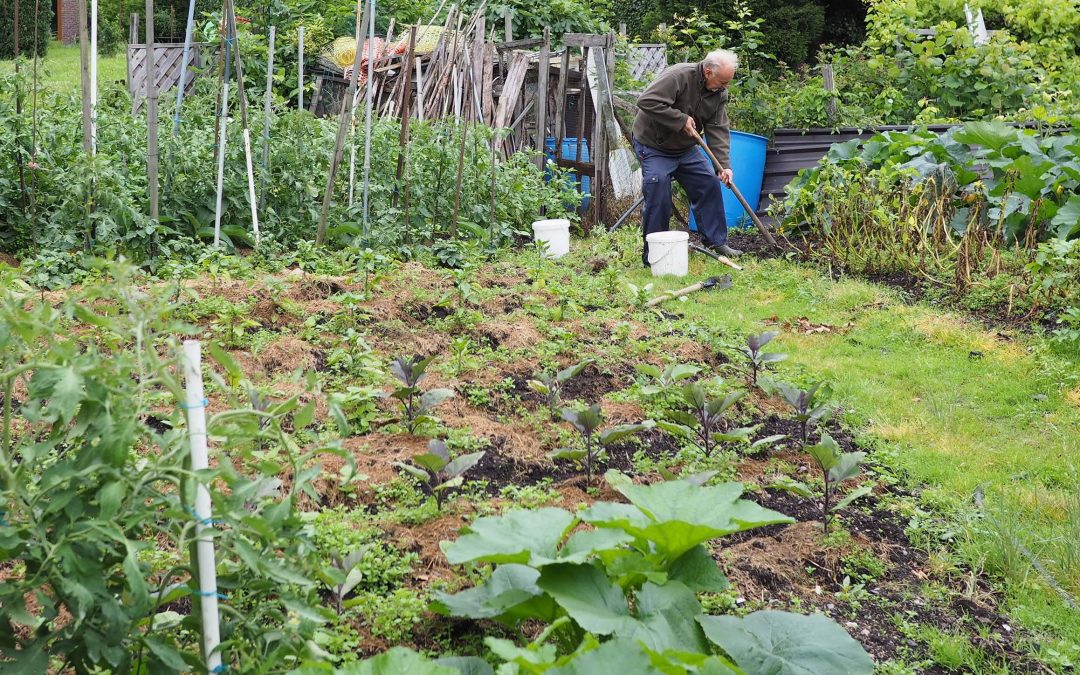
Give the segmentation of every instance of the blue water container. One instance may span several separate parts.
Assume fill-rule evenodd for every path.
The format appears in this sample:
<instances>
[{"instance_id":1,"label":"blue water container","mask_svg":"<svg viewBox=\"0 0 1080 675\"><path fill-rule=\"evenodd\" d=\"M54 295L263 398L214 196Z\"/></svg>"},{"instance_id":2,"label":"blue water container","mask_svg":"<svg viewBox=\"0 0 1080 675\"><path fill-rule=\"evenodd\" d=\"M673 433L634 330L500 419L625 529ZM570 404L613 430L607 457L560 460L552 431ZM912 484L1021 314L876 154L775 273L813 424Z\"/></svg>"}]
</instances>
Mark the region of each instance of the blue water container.
<instances>
[{"instance_id":1,"label":"blue water container","mask_svg":"<svg viewBox=\"0 0 1080 675\"><path fill-rule=\"evenodd\" d=\"M562 159L567 160L576 160L579 138L564 138L562 142ZM591 176L577 176L576 181L581 184L581 189L584 195L579 211L583 214L588 207L590 200ZM545 154L548 159L555 162L555 137L547 137L545 141ZM580 161L585 162L591 161L587 141L582 139L581 156ZM545 180L550 179L550 172L545 170Z\"/></svg>"},{"instance_id":2,"label":"blue water container","mask_svg":"<svg viewBox=\"0 0 1080 675\"><path fill-rule=\"evenodd\" d=\"M756 211L759 205L764 171L768 139L761 136L732 130L730 155L735 184L751 207ZM726 222L729 227L748 226L751 220L731 190L722 185L723 204ZM697 231L696 221L691 208L689 223L691 231ZM698 149L705 156L704 150Z\"/></svg>"}]
</instances>

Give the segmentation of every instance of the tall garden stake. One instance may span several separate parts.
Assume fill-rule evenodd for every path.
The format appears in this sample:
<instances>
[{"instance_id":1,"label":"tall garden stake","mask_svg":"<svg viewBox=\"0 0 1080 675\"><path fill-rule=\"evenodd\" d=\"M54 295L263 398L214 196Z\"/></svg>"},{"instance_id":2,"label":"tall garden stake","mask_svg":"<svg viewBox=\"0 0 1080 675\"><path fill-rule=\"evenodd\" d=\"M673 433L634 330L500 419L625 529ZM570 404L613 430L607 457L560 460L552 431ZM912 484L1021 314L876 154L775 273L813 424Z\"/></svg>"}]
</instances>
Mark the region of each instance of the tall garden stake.
<instances>
[{"instance_id":1,"label":"tall garden stake","mask_svg":"<svg viewBox=\"0 0 1080 675\"><path fill-rule=\"evenodd\" d=\"M339 125L335 142L335 147L329 168L326 188L324 193L316 237L316 244L321 245L325 243L329 212L337 172L343 156L345 138L349 127L352 104L357 90L361 53L359 44L355 52L352 74L347 93L343 100L339 118ZM363 0L357 0L357 22L368 22L368 9L363 7ZM361 29L357 32L362 36L366 31L367 23L361 23Z\"/></svg>"},{"instance_id":2,"label":"tall garden stake","mask_svg":"<svg viewBox=\"0 0 1080 675\"><path fill-rule=\"evenodd\" d=\"M207 670L212 673L222 672L222 659L219 649L220 644L218 602L214 545L212 537L205 532L212 527L212 505L209 491L202 482L197 482L193 512L197 520L196 528L197 536L196 553L197 561L193 561L193 567L198 570L199 602L201 612L203 636L202 645ZM185 407L187 419L191 451L191 468L194 473L208 468L208 450L206 420L206 406L208 402L204 394L201 363L201 346L198 340L186 340L183 344L183 365L186 395Z\"/></svg>"},{"instance_id":3,"label":"tall garden stake","mask_svg":"<svg viewBox=\"0 0 1080 675\"><path fill-rule=\"evenodd\" d=\"M274 55L275 48L276 26L270 26L268 45L268 58L266 83L264 97L264 121L262 141L262 178L259 199L259 211L263 210L269 175L270 141L270 130L272 110L272 98Z\"/></svg>"},{"instance_id":4,"label":"tall garden stake","mask_svg":"<svg viewBox=\"0 0 1080 675\"><path fill-rule=\"evenodd\" d=\"M182 54L179 84L177 88L176 106L174 112L172 137L176 138L179 133L181 122L181 112L186 86L188 61L193 40L194 28L194 16L196 0L189 0L189 4L185 34L185 40Z\"/></svg>"},{"instance_id":5,"label":"tall garden stake","mask_svg":"<svg viewBox=\"0 0 1080 675\"><path fill-rule=\"evenodd\" d=\"M98 88L98 0L91 0L90 24L89 22L90 34L89 73L90 85L90 122L91 154L96 156L97 140L97 112Z\"/></svg>"},{"instance_id":6,"label":"tall garden stake","mask_svg":"<svg viewBox=\"0 0 1080 675\"><path fill-rule=\"evenodd\" d=\"M366 237L368 232L370 176L371 164L371 139L373 98L372 91L374 84L374 59L371 53L371 49L374 44L374 27L376 4L376 0L369 0L369 35L367 88L366 99L365 132L364 176L363 191L363 207L362 236Z\"/></svg>"},{"instance_id":7,"label":"tall garden stake","mask_svg":"<svg viewBox=\"0 0 1080 675\"><path fill-rule=\"evenodd\" d=\"M20 65L19 61L20 51L20 1L16 0L14 4L14 36L14 67L16 78L16 89L15 93L16 107L16 140L20 137L19 131L22 115L22 95L19 83ZM14 150L16 164L19 175L21 205L25 208L27 200L27 194L24 165L20 146L17 140ZM38 30L38 24L36 19L33 32L36 37Z\"/></svg>"},{"instance_id":8,"label":"tall garden stake","mask_svg":"<svg viewBox=\"0 0 1080 675\"><path fill-rule=\"evenodd\" d=\"M214 247L220 246L220 225L222 213L223 181L225 155L227 140L226 136L231 68L231 61L232 39L226 26L224 32L224 60L222 74L221 101L219 123L219 128L217 134L217 177L215 211L214 240ZM223 4L223 16L227 5Z\"/></svg>"},{"instance_id":9,"label":"tall garden stake","mask_svg":"<svg viewBox=\"0 0 1080 675\"><path fill-rule=\"evenodd\" d=\"M304 25L299 25L298 30L298 110L304 110L304 53L305 49L304 40Z\"/></svg>"},{"instance_id":10,"label":"tall garden stake","mask_svg":"<svg viewBox=\"0 0 1080 675\"><path fill-rule=\"evenodd\" d=\"M145 65L148 136L147 164L150 216L151 220L156 222L159 218L158 158L158 93L156 83L156 69L154 59L154 0L146 0L145 6L146 16L146 61Z\"/></svg>"},{"instance_id":11,"label":"tall garden stake","mask_svg":"<svg viewBox=\"0 0 1080 675\"><path fill-rule=\"evenodd\" d=\"M228 20L230 35L234 43L233 55L235 60L235 73L237 84L237 90L241 113L242 135L247 176L248 196L255 246L258 247L260 240L260 231L254 182L254 175L247 99L242 68L242 62L237 34L235 8L233 0L226 0L229 9Z\"/></svg>"},{"instance_id":12,"label":"tall garden stake","mask_svg":"<svg viewBox=\"0 0 1080 675\"><path fill-rule=\"evenodd\" d=\"M93 155L92 104L92 98L89 61L90 57L89 50L90 46L87 28L88 22L86 2L80 2L78 8L78 27L80 47L80 63L83 141L83 149L89 155ZM21 3L16 2L16 6Z\"/></svg>"}]
</instances>

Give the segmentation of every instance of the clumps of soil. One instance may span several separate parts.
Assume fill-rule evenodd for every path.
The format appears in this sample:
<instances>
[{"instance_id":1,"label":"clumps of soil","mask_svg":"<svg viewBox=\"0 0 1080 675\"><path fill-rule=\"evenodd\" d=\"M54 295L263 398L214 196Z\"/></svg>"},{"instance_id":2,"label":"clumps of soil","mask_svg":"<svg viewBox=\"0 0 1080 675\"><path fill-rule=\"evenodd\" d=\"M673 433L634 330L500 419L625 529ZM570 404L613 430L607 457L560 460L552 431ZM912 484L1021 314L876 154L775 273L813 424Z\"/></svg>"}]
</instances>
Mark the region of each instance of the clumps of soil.
<instances>
[{"instance_id":1,"label":"clumps of soil","mask_svg":"<svg viewBox=\"0 0 1080 675\"><path fill-rule=\"evenodd\" d=\"M516 350L534 346L542 342L542 337L528 318L513 323L494 320L484 322L477 325L474 331L474 335L478 341L486 343L491 348L501 348L509 350Z\"/></svg>"},{"instance_id":2,"label":"clumps of soil","mask_svg":"<svg viewBox=\"0 0 1080 675\"><path fill-rule=\"evenodd\" d=\"M632 382L634 372L630 366L624 364L610 372L605 371L595 365L590 365L575 377L562 384L562 398L567 401L575 399L591 402L600 400L603 396L614 391L620 390Z\"/></svg>"},{"instance_id":3,"label":"clumps of soil","mask_svg":"<svg viewBox=\"0 0 1080 675\"><path fill-rule=\"evenodd\" d=\"M308 369L314 368L323 358L320 351L308 343L295 337L288 336L276 340L260 352L256 358L258 364L263 371L270 373L281 371L290 372L299 368Z\"/></svg>"},{"instance_id":4,"label":"clumps of soil","mask_svg":"<svg viewBox=\"0 0 1080 675\"><path fill-rule=\"evenodd\" d=\"M279 330L296 322L296 317L288 313L283 307L267 294L261 293L258 300L249 312L250 318L258 322L263 328L275 330Z\"/></svg>"}]
</instances>

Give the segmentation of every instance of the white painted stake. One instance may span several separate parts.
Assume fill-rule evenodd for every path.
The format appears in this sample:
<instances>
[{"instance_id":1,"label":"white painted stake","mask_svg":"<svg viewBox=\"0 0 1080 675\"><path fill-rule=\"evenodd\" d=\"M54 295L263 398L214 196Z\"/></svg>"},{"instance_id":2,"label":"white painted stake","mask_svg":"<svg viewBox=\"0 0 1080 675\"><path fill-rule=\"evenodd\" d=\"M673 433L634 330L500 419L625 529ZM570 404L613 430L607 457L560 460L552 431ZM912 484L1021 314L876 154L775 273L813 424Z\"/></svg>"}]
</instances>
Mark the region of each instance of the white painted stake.
<instances>
[{"instance_id":1,"label":"white painted stake","mask_svg":"<svg viewBox=\"0 0 1080 675\"><path fill-rule=\"evenodd\" d=\"M304 96L303 92L304 88L304 26L298 26L298 62L299 66L298 73L298 110L304 110Z\"/></svg>"},{"instance_id":2,"label":"white painted stake","mask_svg":"<svg viewBox=\"0 0 1080 675\"><path fill-rule=\"evenodd\" d=\"M419 57L415 59L416 79L415 91L416 97L416 114L418 120L424 120L423 86L421 60Z\"/></svg>"},{"instance_id":3,"label":"white painted stake","mask_svg":"<svg viewBox=\"0 0 1080 675\"><path fill-rule=\"evenodd\" d=\"M200 600L203 636L203 646L207 661L206 666L211 673L221 671L222 658L218 648L220 644L218 602L214 545L211 537L202 534L211 527L211 496L206 486L200 483L196 487L194 510L198 522L196 526L198 537L196 546L199 575ZM208 468L208 455L204 390L201 366L201 346L198 340L186 340L183 344L183 361L187 400L185 406L188 422L193 472Z\"/></svg>"},{"instance_id":4,"label":"white painted stake","mask_svg":"<svg viewBox=\"0 0 1080 675\"><path fill-rule=\"evenodd\" d=\"M245 127L243 130L243 139L244 143L250 206L253 232L256 248L260 242L260 233L258 217L256 205L257 205L254 183L254 179L250 133L249 129Z\"/></svg>"},{"instance_id":5,"label":"white painted stake","mask_svg":"<svg viewBox=\"0 0 1080 675\"><path fill-rule=\"evenodd\" d=\"M91 0L90 28L91 42L89 71L91 82L90 95L91 117L90 131L91 135L91 155L96 155L97 137L97 110L98 88L97 70L98 36L97 16L98 12L98 0Z\"/></svg>"},{"instance_id":6,"label":"white painted stake","mask_svg":"<svg viewBox=\"0 0 1080 675\"><path fill-rule=\"evenodd\" d=\"M226 145L226 126L228 110L229 82L227 78L223 84L222 105L219 139L217 175L214 238L214 247L220 246L220 225L222 213L223 179Z\"/></svg>"}]
</instances>

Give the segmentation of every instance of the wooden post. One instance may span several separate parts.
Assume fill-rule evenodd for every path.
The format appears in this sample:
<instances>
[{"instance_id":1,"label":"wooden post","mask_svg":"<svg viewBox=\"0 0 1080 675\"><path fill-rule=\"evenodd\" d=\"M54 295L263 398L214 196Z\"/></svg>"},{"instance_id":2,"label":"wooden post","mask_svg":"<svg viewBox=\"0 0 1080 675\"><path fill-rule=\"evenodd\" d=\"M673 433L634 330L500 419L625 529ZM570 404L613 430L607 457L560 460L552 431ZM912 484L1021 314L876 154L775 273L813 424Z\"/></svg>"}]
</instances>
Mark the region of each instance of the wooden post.
<instances>
[{"instance_id":1,"label":"wooden post","mask_svg":"<svg viewBox=\"0 0 1080 675\"><path fill-rule=\"evenodd\" d=\"M325 244L329 213L337 171L343 157L345 138L348 131L352 106L357 87L362 49L358 46L355 52L352 74L346 95L343 100L339 118L339 126L336 138L334 153L331 159L316 236L316 246ZM367 11L363 6L363 0L357 0L357 21L367 21ZM367 24L362 22L359 34L363 35Z\"/></svg>"},{"instance_id":2,"label":"wooden post","mask_svg":"<svg viewBox=\"0 0 1080 675\"><path fill-rule=\"evenodd\" d=\"M619 34L621 38L626 38L627 34L627 27L625 22L619 22Z\"/></svg>"},{"instance_id":3,"label":"wooden post","mask_svg":"<svg viewBox=\"0 0 1080 675\"><path fill-rule=\"evenodd\" d=\"M549 85L550 68L549 64L550 28L544 27L543 41L540 47L538 65L536 129L536 149L539 153L537 160L540 170L545 167L545 149L547 118L547 105Z\"/></svg>"},{"instance_id":4,"label":"wooden post","mask_svg":"<svg viewBox=\"0 0 1080 675\"><path fill-rule=\"evenodd\" d=\"M412 92L412 72L417 32L416 25L410 28L408 52L406 52L404 66L401 71L401 77L404 77L400 110L400 123L399 144L395 185L399 185L403 175L406 151L409 134L411 96ZM398 204L399 191L395 188L392 200L392 205L395 209Z\"/></svg>"},{"instance_id":5,"label":"wooden post","mask_svg":"<svg viewBox=\"0 0 1080 675\"><path fill-rule=\"evenodd\" d=\"M829 95L827 102L827 118L830 124L834 124L837 114L837 103L835 95L836 89L834 75L834 70L832 64L823 64L822 69L823 85L825 90Z\"/></svg>"},{"instance_id":6,"label":"wooden post","mask_svg":"<svg viewBox=\"0 0 1080 675\"><path fill-rule=\"evenodd\" d=\"M147 161L150 219L157 222L159 218L158 159L158 95L156 83L156 70L154 60L154 0L146 0L145 10L146 54L146 85L148 137Z\"/></svg>"},{"instance_id":7,"label":"wooden post","mask_svg":"<svg viewBox=\"0 0 1080 675\"><path fill-rule=\"evenodd\" d=\"M298 26L298 110L304 110L304 25Z\"/></svg>"},{"instance_id":8,"label":"wooden post","mask_svg":"<svg viewBox=\"0 0 1080 675\"><path fill-rule=\"evenodd\" d=\"M508 9L504 15L504 37L506 42L511 42L513 39L513 34L512 17L511 13Z\"/></svg>"},{"instance_id":9,"label":"wooden post","mask_svg":"<svg viewBox=\"0 0 1080 675\"><path fill-rule=\"evenodd\" d=\"M566 92L568 79L570 46L564 45L560 66L559 76L556 93L554 129L556 162L563 159L562 146L565 133Z\"/></svg>"}]
</instances>

